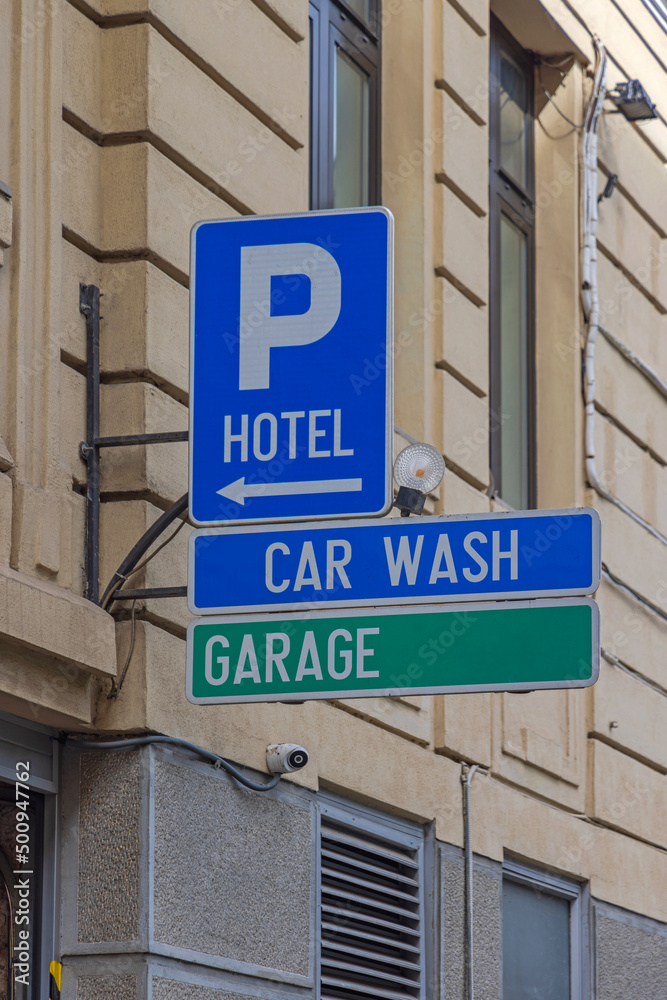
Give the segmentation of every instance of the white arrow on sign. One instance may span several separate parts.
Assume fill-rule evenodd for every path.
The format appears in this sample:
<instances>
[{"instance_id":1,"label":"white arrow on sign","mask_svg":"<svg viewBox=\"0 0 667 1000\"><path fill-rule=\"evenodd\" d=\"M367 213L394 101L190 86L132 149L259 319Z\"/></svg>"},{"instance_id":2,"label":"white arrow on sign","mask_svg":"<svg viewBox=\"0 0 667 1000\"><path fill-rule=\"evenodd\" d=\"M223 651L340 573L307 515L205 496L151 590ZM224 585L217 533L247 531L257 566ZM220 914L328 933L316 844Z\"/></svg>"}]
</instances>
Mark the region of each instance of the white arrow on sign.
<instances>
[{"instance_id":1,"label":"white arrow on sign","mask_svg":"<svg viewBox=\"0 0 667 1000\"><path fill-rule=\"evenodd\" d=\"M273 483L245 484L245 476L215 492L220 495L244 506L246 497L280 496L344 492L354 492L362 490L362 479L346 479L284 483Z\"/></svg>"}]
</instances>

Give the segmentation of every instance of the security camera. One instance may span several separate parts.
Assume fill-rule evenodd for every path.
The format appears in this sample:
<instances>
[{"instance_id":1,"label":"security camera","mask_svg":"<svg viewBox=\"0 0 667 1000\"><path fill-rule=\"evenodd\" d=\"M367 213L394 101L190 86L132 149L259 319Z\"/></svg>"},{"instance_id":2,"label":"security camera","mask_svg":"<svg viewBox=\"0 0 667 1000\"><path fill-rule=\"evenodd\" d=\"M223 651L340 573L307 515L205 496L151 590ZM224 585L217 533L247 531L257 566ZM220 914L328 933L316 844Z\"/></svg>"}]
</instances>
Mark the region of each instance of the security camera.
<instances>
[{"instance_id":1,"label":"security camera","mask_svg":"<svg viewBox=\"0 0 667 1000\"><path fill-rule=\"evenodd\" d=\"M268 770L274 774L282 774L295 772L306 766L309 760L308 751L300 745L283 743L268 745L266 753Z\"/></svg>"}]
</instances>

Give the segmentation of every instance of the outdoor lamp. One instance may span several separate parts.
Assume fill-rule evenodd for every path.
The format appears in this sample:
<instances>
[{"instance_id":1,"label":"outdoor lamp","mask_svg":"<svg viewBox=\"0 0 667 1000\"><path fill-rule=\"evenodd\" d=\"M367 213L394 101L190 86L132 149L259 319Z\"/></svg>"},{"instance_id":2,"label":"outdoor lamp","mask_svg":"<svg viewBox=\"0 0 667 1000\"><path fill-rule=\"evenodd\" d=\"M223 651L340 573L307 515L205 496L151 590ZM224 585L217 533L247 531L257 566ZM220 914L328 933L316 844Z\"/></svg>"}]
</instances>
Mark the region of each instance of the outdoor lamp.
<instances>
[{"instance_id":1,"label":"outdoor lamp","mask_svg":"<svg viewBox=\"0 0 667 1000\"><path fill-rule=\"evenodd\" d=\"M639 80L629 80L629 81L617 84L615 90L608 94L620 113L630 122L648 120L657 118L656 105L651 101Z\"/></svg>"},{"instance_id":2,"label":"outdoor lamp","mask_svg":"<svg viewBox=\"0 0 667 1000\"><path fill-rule=\"evenodd\" d=\"M412 513L421 515L427 494L437 488L444 476L446 469L442 456L436 448L424 443L415 443L404 448L396 458L393 469L394 478L399 488L394 504L401 512L401 516L406 517Z\"/></svg>"}]
</instances>

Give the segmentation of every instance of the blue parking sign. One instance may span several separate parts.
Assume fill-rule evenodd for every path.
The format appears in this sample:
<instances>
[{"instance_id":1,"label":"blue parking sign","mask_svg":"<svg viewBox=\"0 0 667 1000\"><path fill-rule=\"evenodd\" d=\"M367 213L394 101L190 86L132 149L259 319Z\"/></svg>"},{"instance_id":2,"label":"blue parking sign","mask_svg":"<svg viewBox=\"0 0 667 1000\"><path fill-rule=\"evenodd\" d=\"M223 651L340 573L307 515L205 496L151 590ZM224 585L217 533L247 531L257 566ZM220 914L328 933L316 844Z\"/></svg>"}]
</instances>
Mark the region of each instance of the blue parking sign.
<instances>
[{"instance_id":1,"label":"blue parking sign","mask_svg":"<svg viewBox=\"0 0 667 1000\"><path fill-rule=\"evenodd\" d=\"M392 213L381 207L199 222L192 231L191 261L190 488L190 516L199 526L322 518L380 516L391 506L393 225Z\"/></svg>"}]
</instances>

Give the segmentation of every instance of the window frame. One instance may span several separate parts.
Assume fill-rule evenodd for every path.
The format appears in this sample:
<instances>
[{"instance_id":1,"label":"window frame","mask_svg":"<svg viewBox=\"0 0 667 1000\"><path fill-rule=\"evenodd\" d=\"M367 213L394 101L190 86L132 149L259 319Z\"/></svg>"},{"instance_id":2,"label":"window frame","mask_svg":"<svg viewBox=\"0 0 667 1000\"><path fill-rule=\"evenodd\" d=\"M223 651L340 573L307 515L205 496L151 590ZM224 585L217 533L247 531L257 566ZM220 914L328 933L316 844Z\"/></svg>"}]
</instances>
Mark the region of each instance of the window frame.
<instances>
[{"instance_id":1,"label":"window frame","mask_svg":"<svg viewBox=\"0 0 667 1000\"><path fill-rule=\"evenodd\" d=\"M537 504L536 306L536 282L534 96L533 64L530 54L521 48L493 14L491 20L489 124L489 292L490 297L489 320L489 363L490 409L489 457L494 496L509 506L502 493L500 422L502 418L501 367L501 262L500 249L502 216L526 235L527 261L527 350L526 357L527 455L527 509L534 509ZM527 160L528 188L524 189L500 167L500 111L498 97L500 86L500 56L504 49L524 71L528 83L529 105L527 116Z\"/></svg>"},{"instance_id":2,"label":"window frame","mask_svg":"<svg viewBox=\"0 0 667 1000\"><path fill-rule=\"evenodd\" d=\"M309 0L310 65L309 140L309 208L313 210L333 208L335 101L334 54L335 46L339 46L352 62L369 77L368 196L368 205L379 204L381 199L380 126L381 82L381 50L379 34L379 0L371 0L371 15L367 24L342 0Z\"/></svg>"},{"instance_id":3,"label":"window frame","mask_svg":"<svg viewBox=\"0 0 667 1000\"><path fill-rule=\"evenodd\" d=\"M529 864L511 859L505 859L502 868L502 880L525 886L544 894L566 899L570 902L569 925L570 967L570 1000L586 1000L589 994L587 983L589 978L588 957L588 950L585 945L588 934L587 920L588 886ZM503 919L501 906L501 955L503 951L502 933L503 929Z\"/></svg>"}]
</instances>

